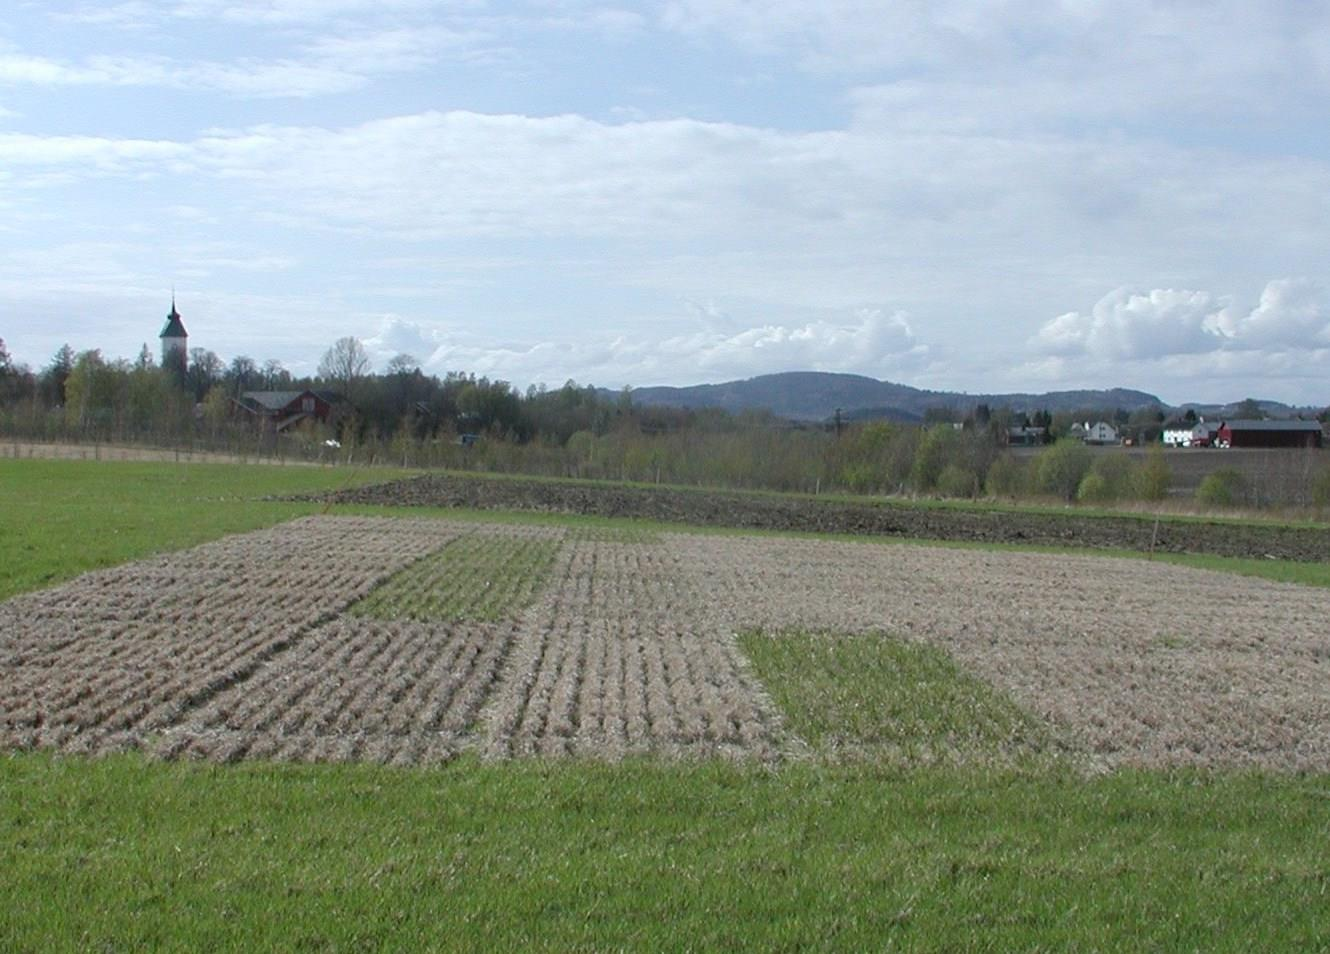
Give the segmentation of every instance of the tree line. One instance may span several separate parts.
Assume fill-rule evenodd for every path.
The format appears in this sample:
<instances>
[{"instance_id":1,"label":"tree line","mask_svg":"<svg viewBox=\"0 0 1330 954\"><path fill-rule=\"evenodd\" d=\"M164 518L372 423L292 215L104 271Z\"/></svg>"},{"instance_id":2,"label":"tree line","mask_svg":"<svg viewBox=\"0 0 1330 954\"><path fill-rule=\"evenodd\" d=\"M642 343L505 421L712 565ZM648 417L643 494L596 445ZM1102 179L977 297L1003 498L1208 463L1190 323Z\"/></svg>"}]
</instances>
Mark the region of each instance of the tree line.
<instances>
[{"instance_id":1,"label":"tree line","mask_svg":"<svg viewBox=\"0 0 1330 954\"><path fill-rule=\"evenodd\" d=\"M0 430L15 439L136 442L290 456L573 477L817 493L827 491L869 495L926 495L951 498L1046 499L1102 504L1128 500L1161 500L1168 494L1172 477L1164 454L1093 453L1079 442L1061 439L1033 452L1014 453L1005 445L1008 426L1039 426L1054 436L1076 419L1106 419L1148 430L1163 423L1162 409L1058 415L979 406L964 417L944 409L930 413L922 425L878 421L795 423L764 413L635 405L630 389L613 394L571 381L555 390L536 385L521 393L507 382L462 372L428 375L410 355L397 355L377 374L359 340L343 337L326 351L314 376L294 376L276 360L258 362L243 354L226 363L208 349L192 348L182 369L159 366L146 344L135 360L107 359L96 349L76 353L66 344L38 371L13 363L0 340ZM333 391L342 397L328 423L308 421L290 433L263 431L236 403L247 390Z\"/></svg>"}]
</instances>

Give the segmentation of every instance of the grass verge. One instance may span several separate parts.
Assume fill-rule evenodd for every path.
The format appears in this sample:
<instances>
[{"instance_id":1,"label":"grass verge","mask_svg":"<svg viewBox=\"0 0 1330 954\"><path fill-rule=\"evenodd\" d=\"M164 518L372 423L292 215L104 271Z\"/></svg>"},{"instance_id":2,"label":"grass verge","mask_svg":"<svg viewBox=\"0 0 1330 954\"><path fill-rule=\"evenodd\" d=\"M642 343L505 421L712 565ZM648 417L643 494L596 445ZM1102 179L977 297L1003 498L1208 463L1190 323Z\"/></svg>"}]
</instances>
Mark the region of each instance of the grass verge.
<instances>
[{"instance_id":1,"label":"grass verge","mask_svg":"<svg viewBox=\"0 0 1330 954\"><path fill-rule=\"evenodd\" d=\"M326 490L382 481L397 471L229 464L0 459L0 494L4 518L0 522L0 599L69 579L81 573L162 552L188 547L229 534L255 529L323 509L320 504L263 500L267 496Z\"/></svg>"},{"instance_id":2,"label":"grass verge","mask_svg":"<svg viewBox=\"0 0 1330 954\"><path fill-rule=\"evenodd\" d=\"M853 635L799 630L775 632L749 631L740 634L739 643L771 697L786 717L786 726L824 756L862 758L900 765L1021 762L1055 754L1054 740L1049 730L995 688L960 670L950 656L937 647L900 640L881 633Z\"/></svg>"},{"instance_id":3,"label":"grass verge","mask_svg":"<svg viewBox=\"0 0 1330 954\"><path fill-rule=\"evenodd\" d=\"M903 772L793 765L777 773L725 764L454 763L435 772L374 767L162 764L127 755L88 761L29 754L0 758L0 870L5 871L0 944L4 950L915 950L1315 950L1330 936L1328 796L1324 779L1126 773L1096 779L938 768Z\"/></svg>"}]
</instances>

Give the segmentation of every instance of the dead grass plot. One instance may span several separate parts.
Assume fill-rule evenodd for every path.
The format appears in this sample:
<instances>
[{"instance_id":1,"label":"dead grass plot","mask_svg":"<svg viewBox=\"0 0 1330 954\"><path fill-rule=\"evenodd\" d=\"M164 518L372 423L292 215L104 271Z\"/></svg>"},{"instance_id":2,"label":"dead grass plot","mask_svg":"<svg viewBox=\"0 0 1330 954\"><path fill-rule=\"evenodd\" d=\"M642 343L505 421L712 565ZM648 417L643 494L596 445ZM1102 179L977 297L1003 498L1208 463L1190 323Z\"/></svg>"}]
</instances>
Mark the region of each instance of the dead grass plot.
<instances>
[{"instance_id":1,"label":"dead grass plot","mask_svg":"<svg viewBox=\"0 0 1330 954\"><path fill-rule=\"evenodd\" d=\"M806 628L889 633L944 649L967 672L994 685L1027 710L1045 718L1097 766L1239 766L1316 771L1330 770L1330 591L1138 560L791 539L704 537L680 534L667 539L704 603L713 610L712 630Z\"/></svg>"},{"instance_id":2,"label":"dead grass plot","mask_svg":"<svg viewBox=\"0 0 1330 954\"><path fill-rule=\"evenodd\" d=\"M613 759L632 754L773 756L776 751L778 718L747 669L731 634L700 628L698 596L664 547L591 540L565 544L547 595L523 617L519 638L485 717L486 752L491 755L591 755Z\"/></svg>"},{"instance_id":3,"label":"dead grass plot","mask_svg":"<svg viewBox=\"0 0 1330 954\"><path fill-rule=\"evenodd\" d=\"M1069 747L1092 767L1193 765L1330 772L1330 592L1141 561L784 538L617 532L566 533L562 528L386 518L314 517L100 573L0 604L0 749L41 747L91 753L138 746L168 757L431 762L471 749L491 757L779 757L845 755L897 762L1023 758Z\"/></svg>"}]
</instances>

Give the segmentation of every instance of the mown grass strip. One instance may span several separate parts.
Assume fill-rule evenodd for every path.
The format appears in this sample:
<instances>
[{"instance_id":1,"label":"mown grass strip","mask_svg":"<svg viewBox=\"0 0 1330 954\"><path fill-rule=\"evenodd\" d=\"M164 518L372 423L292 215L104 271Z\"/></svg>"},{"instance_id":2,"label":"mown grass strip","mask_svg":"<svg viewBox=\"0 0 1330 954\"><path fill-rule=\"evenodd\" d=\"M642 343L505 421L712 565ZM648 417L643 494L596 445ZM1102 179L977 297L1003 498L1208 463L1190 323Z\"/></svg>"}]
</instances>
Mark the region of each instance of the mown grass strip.
<instances>
[{"instance_id":1,"label":"mown grass strip","mask_svg":"<svg viewBox=\"0 0 1330 954\"><path fill-rule=\"evenodd\" d=\"M92 761L30 754L0 758L0 950L309 950L566 951L570 950L1253 951L1318 950L1330 935L1330 808L1324 779L1126 773L1097 778L956 768L891 771L859 766L791 765L777 772L727 764L481 762L467 757L433 772L354 765L305 766L164 764L124 755Z\"/></svg>"},{"instance_id":2,"label":"mown grass strip","mask_svg":"<svg viewBox=\"0 0 1330 954\"><path fill-rule=\"evenodd\" d=\"M942 649L908 642L878 633L850 635L816 631L794 630L776 632L750 631L740 634L740 645L771 696L786 717L788 727L824 755L870 759L902 764L1013 761L1054 754L1056 748L1051 731L996 689L961 670Z\"/></svg>"},{"instance_id":3,"label":"mown grass strip","mask_svg":"<svg viewBox=\"0 0 1330 954\"><path fill-rule=\"evenodd\" d=\"M300 515L321 512L322 504L265 500L271 496L342 489L350 485L382 482L393 470L233 464L0 459L0 599L72 578L81 573L164 552L189 547L230 534L269 526Z\"/></svg>"},{"instance_id":4,"label":"mown grass strip","mask_svg":"<svg viewBox=\"0 0 1330 954\"><path fill-rule=\"evenodd\" d=\"M489 537L478 533L465 535L396 574L350 608L351 615L386 620L411 620L421 622L474 621L496 621L509 618L528 606L545 586L560 543L554 540Z\"/></svg>"}]
</instances>

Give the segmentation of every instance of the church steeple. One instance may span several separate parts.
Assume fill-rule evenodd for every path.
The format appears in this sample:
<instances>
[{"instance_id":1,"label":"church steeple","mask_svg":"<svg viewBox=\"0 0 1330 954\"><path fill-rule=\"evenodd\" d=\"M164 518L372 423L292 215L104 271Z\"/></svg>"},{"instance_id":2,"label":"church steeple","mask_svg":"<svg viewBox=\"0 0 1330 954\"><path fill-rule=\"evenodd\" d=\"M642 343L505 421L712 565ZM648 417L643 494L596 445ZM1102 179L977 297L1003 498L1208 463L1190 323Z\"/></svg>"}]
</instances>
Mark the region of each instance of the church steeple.
<instances>
[{"instance_id":1,"label":"church steeple","mask_svg":"<svg viewBox=\"0 0 1330 954\"><path fill-rule=\"evenodd\" d=\"M167 322L160 335L162 352L162 368L167 369L174 369L182 378L187 366L187 333L176 307L174 292L172 296L171 310L167 317Z\"/></svg>"}]
</instances>

